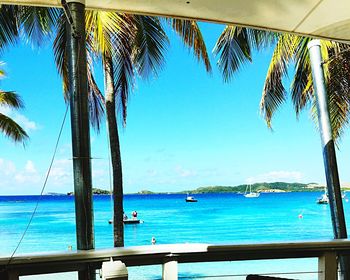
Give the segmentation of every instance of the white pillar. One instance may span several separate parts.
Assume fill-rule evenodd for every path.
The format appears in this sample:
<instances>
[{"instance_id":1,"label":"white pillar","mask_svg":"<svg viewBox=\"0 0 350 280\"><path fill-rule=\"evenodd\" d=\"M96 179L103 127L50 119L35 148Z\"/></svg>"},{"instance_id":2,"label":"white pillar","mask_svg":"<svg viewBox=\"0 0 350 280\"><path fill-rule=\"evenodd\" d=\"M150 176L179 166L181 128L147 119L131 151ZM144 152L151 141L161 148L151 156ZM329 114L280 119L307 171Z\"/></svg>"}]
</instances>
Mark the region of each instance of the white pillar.
<instances>
[{"instance_id":1,"label":"white pillar","mask_svg":"<svg viewBox=\"0 0 350 280\"><path fill-rule=\"evenodd\" d=\"M162 280L178 280L178 261L173 258L169 258L163 263L162 270Z\"/></svg>"}]
</instances>

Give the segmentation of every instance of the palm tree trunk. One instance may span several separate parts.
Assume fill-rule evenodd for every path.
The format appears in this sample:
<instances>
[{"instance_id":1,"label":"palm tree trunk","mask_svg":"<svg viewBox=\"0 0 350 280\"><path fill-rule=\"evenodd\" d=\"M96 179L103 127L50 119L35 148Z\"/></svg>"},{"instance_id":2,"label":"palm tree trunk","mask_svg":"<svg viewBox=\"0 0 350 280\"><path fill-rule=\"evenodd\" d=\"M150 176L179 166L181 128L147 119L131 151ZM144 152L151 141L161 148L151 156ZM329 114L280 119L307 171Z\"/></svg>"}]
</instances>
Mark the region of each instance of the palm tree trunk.
<instances>
[{"instance_id":1,"label":"palm tree trunk","mask_svg":"<svg viewBox=\"0 0 350 280\"><path fill-rule=\"evenodd\" d=\"M122 169L120 149L117 121L115 99L113 69L113 64L112 59L109 55L104 58L105 91L107 123L108 125L109 138L113 177L113 191L114 213L113 219L114 247L124 247L124 236L123 213L123 192Z\"/></svg>"}]
</instances>

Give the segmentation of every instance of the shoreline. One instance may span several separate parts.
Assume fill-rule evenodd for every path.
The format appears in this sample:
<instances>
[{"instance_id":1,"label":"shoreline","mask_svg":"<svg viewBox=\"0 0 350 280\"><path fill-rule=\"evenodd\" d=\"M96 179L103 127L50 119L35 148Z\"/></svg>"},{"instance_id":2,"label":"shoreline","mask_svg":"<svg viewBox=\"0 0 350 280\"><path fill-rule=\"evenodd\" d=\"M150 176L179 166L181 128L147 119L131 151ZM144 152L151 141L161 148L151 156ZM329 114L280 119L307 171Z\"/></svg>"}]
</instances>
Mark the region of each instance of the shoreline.
<instances>
[{"instance_id":1,"label":"shoreline","mask_svg":"<svg viewBox=\"0 0 350 280\"><path fill-rule=\"evenodd\" d=\"M242 195L245 193L243 192L230 191L232 192L225 191L227 192L170 192L162 192L146 193L148 194L142 193L126 193L122 195L127 196L136 196L134 195L144 196L151 195L149 196L156 195L185 195L189 193L196 195L215 194L231 194ZM307 191L309 190L293 191L287 191L281 190L275 189L277 190L261 190L257 191L258 193L267 194L272 194L295 193L322 193L325 191L323 190L315 190ZM0 194L0 197L22 197L37 196L41 196L40 194ZM43 194L42 196L49 197L74 197L74 195L72 194L53 194L47 193L49 194ZM93 194L94 197L103 196L110 196L110 194ZM348 189L342 189L342 192L349 192L350 190Z\"/></svg>"}]
</instances>

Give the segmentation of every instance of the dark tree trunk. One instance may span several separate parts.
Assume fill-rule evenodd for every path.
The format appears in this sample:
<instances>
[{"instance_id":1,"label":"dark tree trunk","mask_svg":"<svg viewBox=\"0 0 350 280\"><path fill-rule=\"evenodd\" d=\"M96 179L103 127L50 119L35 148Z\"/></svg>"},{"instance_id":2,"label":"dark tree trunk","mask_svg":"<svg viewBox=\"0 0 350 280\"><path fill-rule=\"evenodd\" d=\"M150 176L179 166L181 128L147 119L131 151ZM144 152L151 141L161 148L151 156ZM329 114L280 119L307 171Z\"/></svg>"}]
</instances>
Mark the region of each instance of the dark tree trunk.
<instances>
[{"instance_id":1,"label":"dark tree trunk","mask_svg":"<svg viewBox=\"0 0 350 280\"><path fill-rule=\"evenodd\" d=\"M113 219L114 247L124 247L124 235L123 212L123 191L122 168L120 149L117 120L116 113L115 95L113 83L113 63L111 57L107 56L104 60L105 89L106 107L106 111L108 127L110 147L113 177L113 191L114 213Z\"/></svg>"}]
</instances>

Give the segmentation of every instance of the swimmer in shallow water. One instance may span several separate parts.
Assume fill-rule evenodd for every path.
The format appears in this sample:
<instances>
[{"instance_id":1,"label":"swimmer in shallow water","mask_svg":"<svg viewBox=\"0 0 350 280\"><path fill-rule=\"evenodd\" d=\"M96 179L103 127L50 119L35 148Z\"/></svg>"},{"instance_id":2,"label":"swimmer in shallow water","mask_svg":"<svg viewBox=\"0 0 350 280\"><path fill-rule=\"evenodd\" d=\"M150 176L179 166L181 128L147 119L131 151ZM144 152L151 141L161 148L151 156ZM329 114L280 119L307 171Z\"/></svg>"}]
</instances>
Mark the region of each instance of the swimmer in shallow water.
<instances>
[{"instance_id":1,"label":"swimmer in shallow water","mask_svg":"<svg viewBox=\"0 0 350 280\"><path fill-rule=\"evenodd\" d=\"M156 240L154 236L153 236L151 240L151 244L154 245L156 244Z\"/></svg>"}]
</instances>

